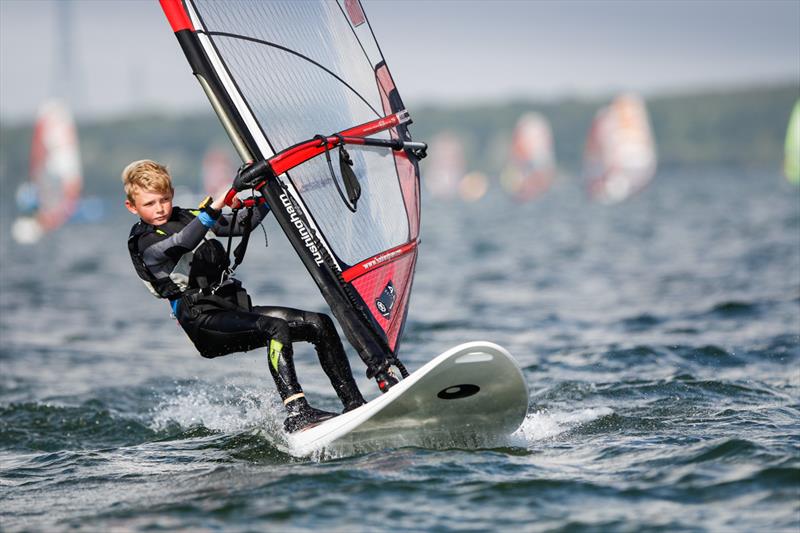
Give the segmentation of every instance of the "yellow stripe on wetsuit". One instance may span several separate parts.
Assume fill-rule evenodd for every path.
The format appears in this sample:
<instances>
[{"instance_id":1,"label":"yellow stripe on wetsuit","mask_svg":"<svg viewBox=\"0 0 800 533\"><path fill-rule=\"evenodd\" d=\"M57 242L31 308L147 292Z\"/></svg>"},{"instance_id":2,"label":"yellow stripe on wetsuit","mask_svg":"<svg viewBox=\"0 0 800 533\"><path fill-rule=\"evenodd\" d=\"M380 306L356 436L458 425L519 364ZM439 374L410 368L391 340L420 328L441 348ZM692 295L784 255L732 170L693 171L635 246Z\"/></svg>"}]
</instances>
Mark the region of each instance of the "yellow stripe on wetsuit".
<instances>
[{"instance_id":1,"label":"yellow stripe on wetsuit","mask_svg":"<svg viewBox=\"0 0 800 533\"><path fill-rule=\"evenodd\" d=\"M274 339L271 339L269 347L269 360L271 365L277 373L278 367L280 357L282 353L283 345L282 343Z\"/></svg>"}]
</instances>

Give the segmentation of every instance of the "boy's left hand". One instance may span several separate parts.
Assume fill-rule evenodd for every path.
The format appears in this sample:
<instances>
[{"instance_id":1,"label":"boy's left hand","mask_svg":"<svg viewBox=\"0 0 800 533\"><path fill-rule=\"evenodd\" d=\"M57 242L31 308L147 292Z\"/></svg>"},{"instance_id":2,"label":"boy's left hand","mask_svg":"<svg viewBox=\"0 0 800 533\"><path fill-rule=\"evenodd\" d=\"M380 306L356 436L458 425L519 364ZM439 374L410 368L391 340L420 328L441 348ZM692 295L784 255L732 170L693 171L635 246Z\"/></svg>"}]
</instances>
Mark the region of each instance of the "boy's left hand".
<instances>
[{"instance_id":1,"label":"boy's left hand","mask_svg":"<svg viewBox=\"0 0 800 533\"><path fill-rule=\"evenodd\" d=\"M220 210L225 206L225 198L231 188L226 188L221 190L213 197L214 199L210 205L211 209Z\"/></svg>"}]
</instances>

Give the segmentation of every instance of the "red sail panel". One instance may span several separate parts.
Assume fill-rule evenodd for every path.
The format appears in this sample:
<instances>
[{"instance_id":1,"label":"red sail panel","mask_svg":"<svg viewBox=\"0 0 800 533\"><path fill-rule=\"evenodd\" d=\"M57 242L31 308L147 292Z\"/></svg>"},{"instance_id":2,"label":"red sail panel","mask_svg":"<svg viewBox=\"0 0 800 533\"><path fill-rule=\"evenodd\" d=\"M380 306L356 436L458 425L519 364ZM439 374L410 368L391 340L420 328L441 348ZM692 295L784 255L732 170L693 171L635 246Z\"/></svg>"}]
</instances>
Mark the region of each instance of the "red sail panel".
<instances>
[{"instance_id":1,"label":"red sail panel","mask_svg":"<svg viewBox=\"0 0 800 533\"><path fill-rule=\"evenodd\" d=\"M352 285L367 304L371 314L386 334L389 347L393 352L396 348L398 339L404 324L408 305L417 253L416 249L396 260L370 271L354 280Z\"/></svg>"},{"instance_id":2,"label":"red sail panel","mask_svg":"<svg viewBox=\"0 0 800 533\"><path fill-rule=\"evenodd\" d=\"M351 22L354 27L357 27L366 22L366 18L362 9L360 2L357 0L345 0L344 3L346 11Z\"/></svg>"},{"instance_id":3,"label":"red sail panel","mask_svg":"<svg viewBox=\"0 0 800 533\"><path fill-rule=\"evenodd\" d=\"M419 208L420 204L419 195L419 181L417 177L417 172L414 166L409 160L408 156L403 152L395 152L395 160L403 196L406 206L409 224L410 240L415 241L419 238L419 227L420 223Z\"/></svg>"},{"instance_id":4,"label":"red sail panel","mask_svg":"<svg viewBox=\"0 0 800 533\"><path fill-rule=\"evenodd\" d=\"M413 244L413 249L408 253L388 264L375 269L357 279L352 283L369 307L373 316L386 334L390 349L396 353L399 338L405 323L417 254L416 246L420 228L420 202L418 170L404 151L394 151L393 155L408 222L409 238L409 246ZM389 114L396 108L402 108L397 89L386 64L380 64L375 73L384 113ZM395 139L404 134L394 127L389 134ZM391 301L393 305L392 309L387 309L387 301Z\"/></svg>"},{"instance_id":5,"label":"red sail panel","mask_svg":"<svg viewBox=\"0 0 800 533\"><path fill-rule=\"evenodd\" d=\"M394 158L409 223L409 241L416 241L419 236L420 212L420 203L418 171L409 159L405 152L394 152ZM390 96L394 90L396 95L396 87L387 66L383 64L376 71L376 77L380 91L383 109L386 114L392 113L393 106L391 105ZM393 139L398 137L396 129L392 129L390 133Z\"/></svg>"}]
</instances>

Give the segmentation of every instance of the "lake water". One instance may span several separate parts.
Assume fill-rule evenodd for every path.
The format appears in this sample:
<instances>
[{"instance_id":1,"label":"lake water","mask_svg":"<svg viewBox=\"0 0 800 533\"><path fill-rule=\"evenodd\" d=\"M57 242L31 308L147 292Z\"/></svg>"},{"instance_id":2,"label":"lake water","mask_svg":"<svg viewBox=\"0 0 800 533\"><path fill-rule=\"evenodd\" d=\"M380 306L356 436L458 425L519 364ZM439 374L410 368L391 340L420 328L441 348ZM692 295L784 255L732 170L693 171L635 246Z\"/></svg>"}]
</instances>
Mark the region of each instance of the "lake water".
<instances>
[{"instance_id":1,"label":"lake water","mask_svg":"<svg viewBox=\"0 0 800 533\"><path fill-rule=\"evenodd\" d=\"M14 244L9 237L9 209L5 209L0 258L0 527L5 531L73 529L276 531L485 531L797 531L800 524L800 193L774 173L721 169L663 171L642 195L614 207L588 204L572 181L562 180L542 199L518 206L495 191L476 204L424 201L421 255L401 357L411 371L453 345L478 338L502 344L518 359L530 388L530 411L520 431L505 446L490 449L414 448L370 450L354 455L296 459L282 452L276 433L283 417L261 350L204 361L170 318L167 305L150 297L133 273L124 243L133 218L119 205L102 225L69 225L31 248ZM254 234L241 276L256 302L324 310L324 302L272 219L267 224L268 248L261 233ZM309 345L296 345L297 370L313 403L325 409L338 405ZM351 362L367 397L377 396L377 388L363 377L364 366L351 349Z\"/></svg>"}]
</instances>

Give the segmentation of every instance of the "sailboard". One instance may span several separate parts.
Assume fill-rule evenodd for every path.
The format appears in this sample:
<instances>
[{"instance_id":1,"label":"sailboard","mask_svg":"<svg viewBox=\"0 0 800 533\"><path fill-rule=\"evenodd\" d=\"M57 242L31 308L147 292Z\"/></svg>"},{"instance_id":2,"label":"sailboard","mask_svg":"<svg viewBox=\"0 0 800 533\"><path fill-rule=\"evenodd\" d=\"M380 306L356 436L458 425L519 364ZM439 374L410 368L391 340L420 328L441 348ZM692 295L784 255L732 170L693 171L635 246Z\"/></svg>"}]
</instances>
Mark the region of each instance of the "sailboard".
<instances>
[{"instance_id":1,"label":"sailboard","mask_svg":"<svg viewBox=\"0 0 800 533\"><path fill-rule=\"evenodd\" d=\"M159 0L191 67L242 160L255 162L248 172L264 178L253 187L269 204L278 223L319 288L350 342L372 373L392 362L405 374L397 356L406 319L416 263L420 221L419 161L427 145L412 141L409 131L411 120L359 0L307 2L283 1L258 2L195 0Z\"/></svg>"},{"instance_id":2,"label":"sailboard","mask_svg":"<svg viewBox=\"0 0 800 533\"><path fill-rule=\"evenodd\" d=\"M82 185L82 171L77 132L74 121L68 107L59 100L48 100L40 108L33 128L28 179L19 185L16 192L16 202L19 215L11 226L12 237L19 243L31 244L37 242L44 234L60 227L72 216L78 206Z\"/></svg>"},{"instance_id":3,"label":"sailboard","mask_svg":"<svg viewBox=\"0 0 800 533\"><path fill-rule=\"evenodd\" d=\"M476 341L451 348L426 364L381 396L354 410L288 436L287 451L294 456L307 456L321 451L347 453L387 447L422 446L428 447L481 446L503 445L505 439L520 427L527 413L528 389L522 373L513 357L503 348L493 343Z\"/></svg>"},{"instance_id":4,"label":"sailboard","mask_svg":"<svg viewBox=\"0 0 800 533\"><path fill-rule=\"evenodd\" d=\"M527 113L519 118L513 133L509 162L501 177L501 182L505 190L516 200L522 202L533 199L541 195L549 189L556 175L555 155L552 132L549 121L542 115L538 113Z\"/></svg>"},{"instance_id":5,"label":"sailboard","mask_svg":"<svg viewBox=\"0 0 800 533\"><path fill-rule=\"evenodd\" d=\"M795 103L791 113L786 135L785 144L784 171L785 176L788 181L796 185L800 185L800 98Z\"/></svg>"},{"instance_id":6,"label":"sailboard","mask_svg":"<svg viewBox=\"0 0 800 533\"><path fill-rule=\"evenodd\" d=\"M637 94L623 94L614 99L610 104L597 112L588 135L584 155L584 175L589 196L594 200L603 203L615 203L623 201L644 189L654 176L657 161L655 144L645 103Z\"/></svg>"}]
</instances>

